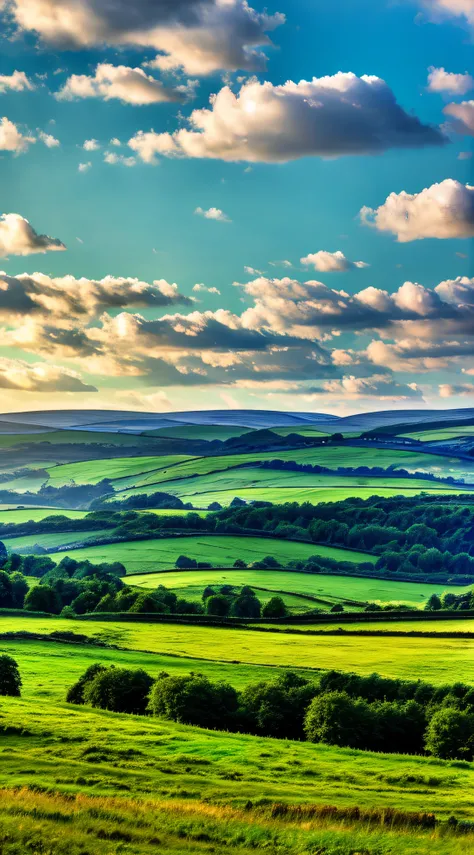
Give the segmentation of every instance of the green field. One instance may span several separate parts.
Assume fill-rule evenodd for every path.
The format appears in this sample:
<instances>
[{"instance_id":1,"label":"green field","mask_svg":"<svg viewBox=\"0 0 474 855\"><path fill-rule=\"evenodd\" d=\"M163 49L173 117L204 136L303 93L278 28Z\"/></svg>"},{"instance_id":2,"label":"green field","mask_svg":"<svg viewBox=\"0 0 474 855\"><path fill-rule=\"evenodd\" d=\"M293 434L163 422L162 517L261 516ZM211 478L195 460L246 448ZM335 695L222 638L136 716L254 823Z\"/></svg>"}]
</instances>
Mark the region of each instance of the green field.
<instances>
[{"instance_id":1,"label":"green field","mask_svg":"<svg viewBox=\"0 0 474 855\"><path fill-rule=\"evenodd\" d=\"M46 549L58 547L58 546L71 544L109 535L110 529L101 530L97 529L95 530L85 531L53 532L41 534L35 534L3 538L3 542L10 552L14 552L20 549L24 552L27 548L37 545Z\"/></svg>"},{"instance_id":2,"label":"green field","mask_svg":"<svg viewBox=\"0 0 474 855\"><path fill-rule=\"evenodd\" d=\"M218 440L224 441L231 438L243 436L252 429L238 426L214 425L186 425L184 426L166 427L150 431L144 431L141 436L156 436L160 438L188 439L193 440L203 440L207 441Z\"/></svg>"},{"instance_id":3,"label":"green field","mask_svg":"<svg viewBox=\"0 0 474 855\"><path fill-rule=\"evenodd\" d=\"M422 441L438 441L448 439L453 439L462 436L472 436L474 433L474 425L450 427L436 429L436 428L403 434L404 437L415 439Z\"/></svg>"},{"instance_id":4,"label":"green field","mask_svg":"<svg viewBox=\"0 0 474 855\"><path fill-rule=\"evenodd\" d=\"M52 516L65 516L71 519L83 519L86 515L88 511L66 510L55 508L43 508L5 509L0 506L0 524L18 524L32 521L37 522Z\"/></svg>"},{"instance_id":5,"label":"green field","mask_svg":"<svg viewBox=\"0 0 474 855\"><path fill-rule=\"evenodd\" d=\"M361 602L376 602L382 604L393 602L422 606L432 593L440 595L447 590L459 593L470 589L453 586L447 586L418 583L316 574L269 570L244 570L236 569L227 571L191 570L139 575L133 577L130 582L141 587L153 588L160 584L177 591L184 597L200 597L204 588L208 585L214 586L228 584L239 586L246 585L319 597L335 602L350 600Z\"/></svg>"},{"instance_id":6,"label":"green field","mask_svg":"<svg viewBox=\"0 0 474 855\"><path fill-rule=\"evenodd\" d=\"M240 558L249 563L271 555L284 564L290 560L305 560L311 556L318 555L340 561L350 561L356 563L367 561L375 563L376 557L363 553L306 543L286 541L274 538L219 536L201 535L138 541L132 541L82 548L74 550L74 559L88 559L95 563L121 561L126 567L128 572L146 572L173 567L178 556L183 554L195 559L209 562L218 567L232 566L236 559ZM59 561L67 552L55 553L54 560Z\"/></svg>"},{"instance_id":7,"label":"green field","mask_svg":"<svg viewBox=\"0 0 474 855\"><path fill-rule=\"evenodd\" d=\"M55 466L48 468L49 476L48 486L60 487L73 481L78 484L95 484L106 478L112 480L121 479L149 472L160 470L165 470L169 467L193 459L187 455L175 455L140 457L130 457L93 460Z\"/></svg>"}]
</instances>

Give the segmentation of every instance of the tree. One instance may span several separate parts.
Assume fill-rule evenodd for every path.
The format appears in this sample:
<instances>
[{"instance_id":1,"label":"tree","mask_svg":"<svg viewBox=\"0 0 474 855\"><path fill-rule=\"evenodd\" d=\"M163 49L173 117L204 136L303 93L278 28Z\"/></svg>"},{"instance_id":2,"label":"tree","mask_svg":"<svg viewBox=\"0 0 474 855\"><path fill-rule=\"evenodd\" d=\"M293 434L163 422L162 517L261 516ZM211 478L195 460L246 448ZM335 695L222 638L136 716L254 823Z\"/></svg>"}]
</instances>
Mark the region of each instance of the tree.
<instances>
[{"instance_id":1,"label":"tree","mask_svg":"<svg viewBox=\"0 0 474 855\"><path fill-rule=\"evenodd\" d=\"M279 618L287 616L288 612L287 608L282 598L278 596L271 598L264 606L262 612L262 616L268 618Z\"/></svg>"},{"instance_id":2,"label":"tree","mask_svg":"<svg viewBox=\"0 0 474 855\"><path fill-rule=\"evenodd\" d=\"M79 704L84 704L84 692L85 688L97 675L106 671L106 667L98 663L93 663L84 673L75 684L69 688L66 696L66 700L68 703Z\"/></svg>"},{"instance_id":3,"label":"tree","mask_svg":"<svg viewBox=\"0 0 474 855\"><path fill-rule=\"evenodd\" d=\"M153 684L153 679L142 669L132 670L112 667L96 674L92 681L86 683L83 694L85 704L110 711L134 714L144 714L147 707L150 690Z\"/></svg>"},{"instance_id":4,"label":"tree","mask_svg":"<svg viewBox=\"0 0 474 855\"><path fill-rule=\"evenodd\" d=\"M21 573L15 572L11 574L10 578L12 593L13 606L19 609L23 608L25 598L28 591L28 584L24 576Z\"/></svg>"},{"instance_id":5,"label":"tree","mask_svg":"<svg viewBox=\"0 0 474 855\"><path fill-rule=\"evenodd\" d=\"M209 504L208 509L210 511L217 511L222 510L222 506L220 503L216 502L213 502Z\"/></svg>"},{"instance_id":6,"label":"tree","mask_svg":"<svg viewBox=\"0 0 474 855\"><path fill-rule=\"evenodd\" d=\"M21 693L21 687L22 683L17 662L11 657L5 654L0 655L0 696L10 696L19 697Z\"/></svg>"},{"instance_id":7,"label":"tree","mask_svg":"<svg viewBox=\"0 0 474 855\"><path fill-rule=\"evenodd\" d=\"M13 598L12 585L10 577L6 572L0 570L0 608L9 608L13 607L14 603Z\"/></svg>"},{"instance_id":8,"label":"tree","mask_svg":"<svg viewBox=\"0 0 474 855\"><path fill-rule=\"evenodd\" d=\"M221 594L216 594L209 597L205 600L206 614L216 616L226 617L229 613L231 602L227 597Z\"/></svg>"},{"instance_id":9,"label":"tree","mask_svg":"<svg viewBox=\"0 0 474 855\"><path fill-rule=\"evenodd\" d=\"M240 507L245 507L247 503L243 500L238 497L234 497L229 506L229 507L233 508Z\"/></svg>"},{"instance_id":10,"label":"tree","mask_svg":"<svg viewBox=\"0 0 474 855\"><path fill-rule=\"evenodd\" d=\"M4 566L8 559L8 553L4 543L0 540L0 567Z\"/></svg>"},{"instance_id":11,"label":"tree","mask_svg":"<svg viewBox=\"0 0 474 855\"><path fill-rule=\"evenodd\" d=\"M262 682L248 685L241 694L240 713L242 729L254 733L278 738L299 739L304 738L303 722L306 709L317 691L316 686L293 672L286 672L273 682Z\"/></svg>"},{"instance_id":12,"label":"tree","mask_svg":"<svg viewBox=\"0 0 474 855\"><path fill-rule=\"evenodd\" d=\"M39 584L31 588L26 595L24 603L24 609L28 611L36 611L57 614L61 611L61 603L58 594L51 586Z\"/></svg>"},{"instance_id":13,"label":"tree","mask_svg":"<svg viewBox=\"0 0 474 855\"><path fill-rule=\"evenodd\" d=\"M197 561L188 557L189 556L181 555L176 559L175 566L178 569L197 569Z\"/></svg>"},{"instance_id":14,"label":"tree","mask_svg":"<svg viewBox=\"0 0 474 855\"><path fill-rule=\"evenodd\" d=\"M170 611L169 607L162 601L155 598L151 593L141 592L129 610L130 613L169 613Z\"/></svg>"},{"instance_id":15,"label":"tree","mask_svg":"<svg viewBox=\"0 0 474 855\"><path fill-rule=\"evenodd\" d=\"M204 589L202 596L202 600L204 601L209 597L214 596L216 595L216 591L210 586L206 586Z\"/></svg>"},{"instance_id":16,"label":"tree","mask_svg":"<svg viewBox=\"0 0 474 855\"><path fill-rule=\"evenodd\" d=\"M187 676L178 677L162 674L155 683L151 692L150 701L150 709L154 715L182 723L194 725L211 729L235 729L237 720L238 700L238 694L232 686L222 682L214 683L202 675L192 673Z\"/></svg>"},{"instance_id":17,"label":"tree","mask_svg":"<svg viewBox=\"0 0 474 855\"><path fill-rule=\"evenodd\" d=\"M339 613L344 612L344 608L342 604L338 603L336 603L331 607L330 612L335 613Z\"/></svg>"},{"instance_id":18,"label":"tree","mask_svg":"<svg viewBox=\"0 0 474 855\"><path fill-rule=\"evenodd\" d=\"M243 618L259 618L261 614L261 604L255 595L241 595L236 598L232 604L230 612L231 616Z\"/></svg>"},{"instance_id":19,"label":"tree","mask_svg":"<svg viewBox=\"0 0 474 855\"><path fill-rule=\"evenodd\" d=\"M436 611L442 609L442 604L441 600L438 595L432 594L429 598L425 605L424 610L429 611Z\"/></svg>"},{"instance_id":20,"label":"tree","mask_svg":"<svg viewBox=\"0 0 474 855\"><path fill-rule=\"evenodd\" d=\"M332 745L345 746L355 748L366 748L370 743L370 737L374 728L374 718L368 703L362 699L354 699L344 692L333 692L315 696L308 709L305 720L305 731L308 740L312 742L321 742Z\"/></svg>"},{"instance_id":21,"label":"tree","mask_svg":"<svg viewBox=\"0 0 474 855\"><path fill-rule=\"evenodd\" d=\"M447 707L438 710L432 717L427 729L425 745L427 750L432 754L443 759L464 759L470 761L474 758L474 714L456 709Z\"/></svg>"},{"instance_id":22,"label":"tree","mask_svg":"<svg viewBox=\"0 0 474 855\"><path fill-rule=\"evenodd\" d=\"M234 562L233 567L236 568L240 568L242 569L247 567L247 565L245 561L241 559L238 559Z\"/></svg>"}]
</instances>

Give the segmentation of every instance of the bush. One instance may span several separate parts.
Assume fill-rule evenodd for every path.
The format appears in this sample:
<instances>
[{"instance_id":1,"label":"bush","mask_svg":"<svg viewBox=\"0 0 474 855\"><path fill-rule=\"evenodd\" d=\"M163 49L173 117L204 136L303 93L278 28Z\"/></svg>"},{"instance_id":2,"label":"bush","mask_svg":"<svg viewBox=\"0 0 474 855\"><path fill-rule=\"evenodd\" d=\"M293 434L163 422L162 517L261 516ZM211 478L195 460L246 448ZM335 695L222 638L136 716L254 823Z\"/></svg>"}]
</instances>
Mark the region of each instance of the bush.
<instances>
[{"instance_id":1,"label":"bush","mask_svg":"<svg viewBox=\"0 0 474 855\"><path fill-rule=\"evenodd\" d=\"M286 672L273 682L263 682L248 685L241 694L240 707L241 728L249 732L278 738L303 739L304 735L303 725L305 713L309 704L317 691L316 686L293 672Z\"/></svg>"},{"instance_id":2,"label":"bush","mask_svg":"<svg viewBox=\"0 0 474 855\"><path fill-rule=\"evenodd\" d=\"M8 655L4 654L0 656L0 695L18 697L21 695L21 687L22 683L17 662Z\"/></svg>"},{"instance_id":3,"label":"bush","mask_svg":"<svg viewBox=\"0 0 474 855\"><path fill-rule=\"evenodd\" d=\"M0 608L11 608L13 605L13 598L12 585L10 577L6 572L0 570Z\"/></svg>"},{"instance_id":4,"label":"bush","mask_svg":"<svg viewBox=\"0 0 474 855\"><path fill-rule=\"evenodd\" d=\"M181 554L176 560L175 567L179 569L197 569L197 561Z\"/></svg>"},{"instance_id":5,"label":"bush","mask_svg":"<svg viewBox=\"0 0 474 855\"><path fill-rule=\"evenodd\" d=\"M106 667L98 663L95 663L90 666L73 686L71 686L66 695L66 702L74 704L84 704L84 692L85 688L97 675L106 671Z\"/></svg>"},{"instance_id":6,"label":"bush","mask_svg":"<svg viewBox=\"0 0 474 855\"><path fill-rule=\"evenodd\" d=\"M288 610L282 598L278 596L274 596L264 606L262 612L262 617L273 618L279 618L287 616Z\"/></svg>"},{"instance_id":7,"label":"bush","mask_svg":"<svg viewBox=\"0 0 474 855\"><path fill-rule=\"evenodd\" d=\"M171 612L169 608L164 602L157 599L151 594L143 592L139 594L135 601L128 611L131 613L158 613L162 614Z\"/></svg>"},{"instance_id":8,"label":"bush","mask_svg":"<svg viewBox=\"0 0 474 855\"><path fill-rule=\"evenodd\" d=\"M432 717L426 733L426 748L431 754L444 759L457 759L472 760L474 756L474 714L449 707L437 711Z\"/></svg>"},{"instance_id":9,"label":"bush","mask_svg":"<svg viewBox=\"0 0 474 855\"><path fill-rule=\"evenodd\" d=\"M356 748L366 748L370 743L370 737L374 728L374 718L369 704L364 699L354 699L344 692L332 692L316 696L310 705L305 718L305 731L308 740L312 742L321 742L331 745Z\"/></svg>"},{"instance_id":10,"label":"bush","mask_svg":"<svg viewBox=\"0 0 474 855\"><path fill-rule=\"evenodd\" d=\"M142 669L133 670L111 667L100 672L90 681L85 684L83 694L85 704L98 708L115 712L134 714L144 714L147 707L150 690L153 684L152 678Z\"/></svg>"},{"instance_id":11,"label":"bush","mask_svg":"<svg viewBox=\"0 0 474 855\"><path fill-rule=\"evenodd\" d=\"M235 729L237 721L238 695L235 689L226 683L213 683L207 678L200 674L192 674L188 676L178 677L161 674L152 688L149 707L153 714L171 720L186 724L190 724L211 729L230 730Z\"/></svg>"},{"instance_id":12,"label":"bush","mask_svg":"<svg viewBox=\"0 0 474 855\"><path fill-rule=\"evenodd\" d=\"M261 613L261 604L255 595L244 595L242 594L236 598L232 604L230 612L231 616L242 618L259 618Z\"/></svg>"},{"instance_id":13,"label":"bush","mask_svg":"<svg viewBox=\"0 0 474 855\"><path fill-rule=\"evenodd\" d=\"M330 610L331 613L340 613L344 612L344 608L342 604L336 603L338 604L333 605Z\"/></svg>"}]
</instances>

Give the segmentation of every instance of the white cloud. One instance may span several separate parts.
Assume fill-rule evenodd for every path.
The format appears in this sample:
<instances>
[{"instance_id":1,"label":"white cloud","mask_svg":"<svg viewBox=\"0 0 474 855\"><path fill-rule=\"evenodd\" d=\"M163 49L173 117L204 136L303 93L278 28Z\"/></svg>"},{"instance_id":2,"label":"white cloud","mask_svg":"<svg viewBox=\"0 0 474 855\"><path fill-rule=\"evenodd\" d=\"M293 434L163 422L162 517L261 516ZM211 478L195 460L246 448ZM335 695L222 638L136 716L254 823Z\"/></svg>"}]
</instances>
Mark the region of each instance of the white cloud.
<instances>
[{"instance_id":1,"label":"white cloud","mask_svg":"<svg viewBox=\"0 0 474 855\"><path fill-rule=\"evenodd\" d=\"M208 287L201 283L197 283L192 288L193 292L204 293L204 292L220 296L221 292L215 287Z\"/></svg>"},{"instance_id":2,"label":"white cloud","mask_svg":"<svg viewBox=\"0 0 474 855\"><path fill-rule=\"evenodd\" d=\"M293 265L291 261L287 259L283 259L285 260L270 261L269 263L271 266L284 268L289 269L293 267Z\"/></svg>"},{"instance_id":3,"label":"white cloud","mask_svg":"<svg viewBox=\"0 0 474 855\"><path fill-rule=\"evenodd\" d=\"M416 384L401 384L396 382L390 374L385 374L362 378L351 375L345 376L340 380L327 380L323 385L324 392L355 400L367 397L375 397L380 400L401 401L405 400L422 399L422 395Z\"/></svg>"},{"instance_id":4,"label":"white cloud","mask_svg":"<svg viewBox=\"0 0 474 855\"><path fill-rule=\"evenodd\" d=\"M370 267L367 263L360 261L354 262L347 259L343 252L337 251L333 253L322 250L316 253L310 254L300 259L301 263L307 266L311 266L316 270L320 272L343 272L355 269L360 269Z\"/></svg>"},{"instance_id":5,"label":"white cloud","mask_svg":"<svg viewBox=\"0 0 474 855\"><path fill-rule=\"evenodd\" d=\"M19 92L27 90L31 91L35 88L32 82L30 81L25 73L16 70L10 75L0 75L0 94L3 94L8 91L14 91Z\"/></svg>"},{"instance_id":6,"label":"white cloud","mask_svg":"<svg viewBox=\"0 0 474 855\"><path fill-rule=\"evenodd\" d=\"M462 95L474 88L474 78L468 73L458 73L448 72L443 68L430 67L428 78L428 90L432 92L446 92L454 94Z\"/></svg>"},{"instance_id":7,"label":"white cloud","mask_svg":"<svg viewBox=\"0 0 474 855\"><path fill-rule=\"evenodd\" d=\"M404 191L390 194L383 205L376 209L365 207L360 212L363 223L382 231L389 232L397 236L398 242L406 242L427 238L466 238L474 236L474 186L466 185L451 179L447 179L412 195Z\"/></svg>"},{"instance_id":8,"label":"white cloud","mask_svg":"<svg viewBox=\"0 0 474 855\"><path fill-rule=\"evenodd\" d=\"M126 66L114 66L108 63L99 63L93 76L75 74L69 77L60 91L55 95L58 100L69 100L89 98L99 98L105 100L117 99L124 103L134 105L143 105L174 101L184 101L183 91L178 88L167 88L158 80L146 74L142 68L133 68Z\"/></svg>"},{"instance_id":9,"label":"white cloud","mask_svg":"<svg viewBox=\"0 0 474 855\"><path fill-rule=\"evenodd\" d=\"M227 85L212 97L210 109L195 109L189 119L191 129L183 128L171 134L139 131L128 143L145 162L153 163L158 155L221 159L225 161L286 162L306 156L335 157L346 155L361 155L381 152L394 148L415 148L444 144L447 140L440 130L422 123L417 117L404 111L386 82L377 77L340 72L331 77L315 78L311 81L288 82L280 86L251 80L243 85L236 96Z\"/></svg>"},{"instance_id":10,"label":"white cloud","mask_svg":"<svg viewBox=\"0 0 474 855\"><path fill-rule=\"evenodd\" d=\"M452 129L458 133L470 136L474 136L474 100L458 103L451 103L444 108L444 113L453 119L449 124Z\"/></svg>"},{"instance_id":11,"label":"white cloud","mask_svg":"<svg viewBox=\"0 0 474 855\"><path fill-rule=\"evenodd\" d=\"M122 165L128 167L132 167L136 165L136 159L131 156L128 157L124 155L113 152L106 151L104 154L104 162L110 165Z\"/></svg>"},{"instance_id":12,"label":"white cloud","mask_svg":"<svg viewBox=\"0 0 474 855\"><path fill-rule=\"evenodd\" d=\"M220 209L215 207L211 207L207 210L200 207L197 207L194 212L194 213L199 215L207 219L212 220L223 222L231 222L230 218Z\"/></svg>"},{"instance_id":13,"label":"white cloud","mask_svg":"<svg viewBox=\"0 0 474 855\"><path fill-rule=\"evenodd\" d=\"M31 364L20 360L0 357L0 388L28 392L96 392L97 390L94 386L85 384L76 372L41 362Z\"/></svg>"},{"instance_id":14,"label":"white cloud","mask_svg":"<svg viewBox=\"0 0 474 855\"><path fill-rule=\"evenodd\" d=\"M447 398L459 396L470 396L474 395L474 384L461 384L457 385L451 384L441 384L439 387L439 394L441 398Z\"/></svg>"},{"instance_id":15,"label":"white cloud","mask_svg":"<svg viewBox=\"0 0 474 855\"><path fill-rule=\"evenodd\" d=\"M97 139L92 138L84 141L82 148L86 151L95 151L100 149L100 144Z\"/></svg>"},{"instance_id":16,"label":"white cloud","mask_svg":"<svg viewBox=\"0 0 474 855\"><path fill-rule=\"evenodd\" d=\"M82 173L83 173L87 172L92 166L92 164L89 160L88 162L80 162L78 166L78 171Z\"/></svg>"},{"instance_id":17,"label":"white cloud","mask_svg":"<svg viewBox=\"0 0 474 855\"><path fill-rule=\"evenodd\" d=\"M260 48L271 44L268 33L284 22L284 16L279 14L271 15L255 11L246 0L136 0L112 0L106 4L101 0L23 0L10 0L9 5L17 25L21 29L34 31L43 39L65 48L81 48L104 44L155 48L159 53L153 65L165 70L180 68L191 74L209 74L221 69L257 71L266 67L266 56Z\"/></svg>"},{"instance_id":18,"label":"white cloud","mask_svg":"<svg viewBox=\"0 0 474 855\"><path fill-rule=\"evenodd\" d=\"M430 14L436 21L436 12L439 17L450 16L462 19L460 20L474 25L474 0L422 0L423 4Z\"/></svg>"},{"instance_id":19,"label":"white cloud","mask_svg":"<svg viewBox=\"0 0 474 855\"><path fill-rule=\"evenodd\" d=\"M115 147L120 147L122 144L120 140L117 138L115 137L111 139L109 144Z\"/></svg>"},{"instance_id":20,"label":"white cloud","mask_svg":"<svg viewBox=\"0 0 474 855\"><path fill-rule=\"evenodd\" d=\"M66 249L65 245L58 239L37 233L30 224L28 220L17 214L9 213L0 216L0 256L5 257L11 255L25 256L37 253L44 253L48 251L60 251ZM0 281L0 291L2 286Z\"/></svg>"},{"instance_id":21,"label":"white cloud","mask_svg":"<svg viewBox=\"0 0 474 855\"><path fill-rule=\"evenodd\" d=\"M35 142L34 137L23 135L15 124L6 117L0 118L0 150L13 152L17 154L23 153L27 150L29 145Z\"/></svg>"},{"instance_id":22,"label":"white cloud","mask_svg":"<svg viewBox=\"0 0 474 855\"><path fill-rule=\"evenodd\" d=\"M49 148L54 148L60 146L60 141L52 135L45 132L39 129L38 134L39 139Z\"/></svg>"}]
</instances>

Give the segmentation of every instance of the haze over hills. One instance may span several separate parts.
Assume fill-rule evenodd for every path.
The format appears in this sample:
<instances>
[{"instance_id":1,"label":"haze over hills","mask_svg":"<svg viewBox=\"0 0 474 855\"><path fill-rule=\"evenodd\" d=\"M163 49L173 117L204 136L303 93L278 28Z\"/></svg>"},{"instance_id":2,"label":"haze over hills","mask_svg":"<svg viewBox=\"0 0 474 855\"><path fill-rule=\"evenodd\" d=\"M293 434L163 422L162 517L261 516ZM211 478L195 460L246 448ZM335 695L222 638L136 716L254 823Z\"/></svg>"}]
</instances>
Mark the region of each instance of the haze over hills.
<instances>
[{"instance_id":1,"label":"haze over hills","mask_svg":"<svg viewBox=\"0 0 474 855\"><path fill-rule=\"evenodd\" d=\"M232 425L254 429L289 427L300 428L311 425L322 430L344 432L360 430L371 430L390 425L448 422L459 424L474 419L474 408L439 410L392 410L355 414L344 417L318 412L290 412L242 409L228 410L210 410L161 413L146 413L130 411L98 410L50 410L20 413L6 413L0 416L0 434L19 433L36 433L52 430L84 430L96 432L115 432L135 434L174 427L192 425Z\"/></svg>"}]
</instances>

